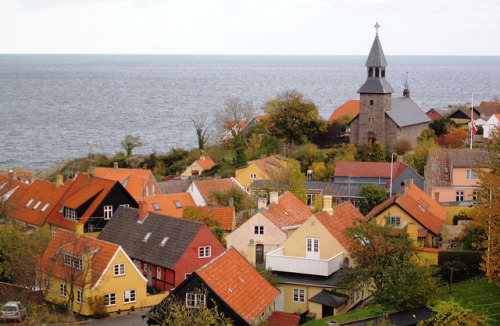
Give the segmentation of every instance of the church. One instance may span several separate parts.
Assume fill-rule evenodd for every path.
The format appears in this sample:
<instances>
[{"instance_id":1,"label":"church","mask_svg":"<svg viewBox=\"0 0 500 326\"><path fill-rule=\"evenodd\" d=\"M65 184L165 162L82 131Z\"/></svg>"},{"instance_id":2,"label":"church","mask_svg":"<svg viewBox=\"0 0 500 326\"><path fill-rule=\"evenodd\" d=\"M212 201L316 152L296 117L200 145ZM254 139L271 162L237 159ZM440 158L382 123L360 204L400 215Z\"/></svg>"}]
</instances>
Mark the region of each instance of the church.
<instances>
[{"instance_id":1,"label":"church","mask_svg":"<svg viewBox=\"0 0 500 326\"><path fill-rule=\"evenodd\" d=\"M413 147L417 144L417 139L423 130L429 128L430 119L410 97L408 83L406 83L402 97L392 97L394 90L385 79L387 63L379 38L378 33L379 24L375 25L376 35L366 63L367 71L367 80L358 91L360 95L360 111L350 123L350 143L355 145L364 144L371 144L378 142L387 149L392 151L394 141L401 139L408 139Z\"/></svg>"}]
</instances>

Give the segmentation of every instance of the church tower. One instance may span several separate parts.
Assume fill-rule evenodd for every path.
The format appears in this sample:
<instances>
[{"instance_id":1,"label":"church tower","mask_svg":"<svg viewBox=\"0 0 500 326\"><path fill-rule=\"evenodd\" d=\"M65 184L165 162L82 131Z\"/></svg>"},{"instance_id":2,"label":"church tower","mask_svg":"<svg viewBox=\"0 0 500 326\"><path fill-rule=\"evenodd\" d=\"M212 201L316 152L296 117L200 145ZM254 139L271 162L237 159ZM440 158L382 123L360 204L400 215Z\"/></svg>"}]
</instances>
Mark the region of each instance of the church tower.
<instances>
[{"instance_id":1,"label":"church tower","mask_svg":"<svg viewBox=\"0 0 500 326\"><path fill-rule=\"evenodd\" d=\"M386 112L391 110L392 104L392 94L394 91L385 78L385 71L387 64L385 57L378 35L378 28L381 26L376 22L376 35L366 62L367 72L367 80L358 91L360 95L360 104L359 123L357 139L357 143L367 143L371 145L375 142L380 142L383 146L392 140L386 139Z\"/></svg>"}]
</instances>

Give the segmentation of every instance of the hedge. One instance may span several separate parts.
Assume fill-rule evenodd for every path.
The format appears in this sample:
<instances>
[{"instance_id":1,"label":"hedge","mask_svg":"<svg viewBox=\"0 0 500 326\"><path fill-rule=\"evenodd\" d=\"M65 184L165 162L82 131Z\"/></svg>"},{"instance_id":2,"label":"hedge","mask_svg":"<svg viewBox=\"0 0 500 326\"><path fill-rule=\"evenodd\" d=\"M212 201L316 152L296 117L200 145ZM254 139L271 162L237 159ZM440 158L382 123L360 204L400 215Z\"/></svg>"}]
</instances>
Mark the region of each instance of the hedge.
<instances>
[{"instance_id":1,"label":"hedge","mask_svg":"<svg viewBox=\"0 0 500 326\"><path fill-rule=\"evenodd\" d=\"M456 261L463 262L467 267L468 271L471 276L481 274L482 272L479 268L480 264L483 260L482 256L486 253L482 251L456 250L440 250L438 257L438 265L440 266L448 262L452 262Z\"/></svg>"}]
</instances>

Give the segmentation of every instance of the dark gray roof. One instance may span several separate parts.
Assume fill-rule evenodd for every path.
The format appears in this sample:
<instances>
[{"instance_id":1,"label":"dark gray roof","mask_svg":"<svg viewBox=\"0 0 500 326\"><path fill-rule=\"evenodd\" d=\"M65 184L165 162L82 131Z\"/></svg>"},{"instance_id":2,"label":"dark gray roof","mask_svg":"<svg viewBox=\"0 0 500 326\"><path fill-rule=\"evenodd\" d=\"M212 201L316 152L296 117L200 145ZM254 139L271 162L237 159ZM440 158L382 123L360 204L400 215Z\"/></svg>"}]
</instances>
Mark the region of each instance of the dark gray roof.
<instances>
[{"instance_id":1,"label":"dark gray roof","mask_svg":"<svg viewBox=\"0 0 500 326\"><path fill-rule=\"evenodd\" d=\"M336 308L348 301L349 297L347 295L336 293L326 290L322 290L321 292L311 298L309 301L321 304L327 306L331 307Z\"/></svg>"},{"instance_id":2,"label":"dark gray roof","mask_svg":"<svg viewBox=\"0 0 500 326\"><path fill-rule=\"evenodd\" d=\"M191 180L184 179L182 180L170 180L166 181L158 182L159 189L162 194L167 194L182 193L186 192L189 187L193 181Z\"/></svg>"},{"instance_id":3,"label":"dark gray roof","mask_svg":"<svg viewBox=\"0 0 500 326\"><path fill-rule=\"evenodd\" d=\"M254 181L250 184L248 188L251 189L278 188L278 187L282 188L288 185L288 181L282 180L264 180L260 179ZM304 188L308 190L321 190L331 182L321 181L308 181L304 183Z\"/></svg>"},{"instance_id":4,"label":"dark gray roof","mask_svg":"<svg viewBox=\"0 0 500 326\"><path fill-rule=\"evenodd\" d=\"M366 66L369 67L386 67L387 65L387 61L386 61L384 53L377 33L374 40L368 57L366 62Z\"/></svg>"},{"instance_id":5,"label":"dark gray roof","mask_svg":"<svg viewBox=\"0 0 500 326\"><path fill-rule=\"evenodd\" d=\"M350 187L348 183L331 183L323 189L322 194L323 195L337 197L348 197L349 195L352 197L359 198L360 188L366 184L358 183L350 183Z\"/></svg>"},{"instance_id":6,"label":"dark gray roof","mask_svg":"<svg viewBox=\"0 0 500 326\"><path fill-rule=\"evenodd\" d=\"M365 94L385 94L394 93L394 90L386 80L385 78L380 78L373 77L371 78L369 77L363 85L358 91L358 93Z\"/></svg>"},{"instance_id":7,"label":"dark gray roof","mask_svg":"<svg viewBox=\"0 0 500 326\"><path fill-rule=\"evenodd\" d=\"M339 281L341 277L341 271L338 271L328 276L322 276L303 274L283 272L272 272L278 276L280 283L287 284L305 285L312 286L317 286L327 288L336 288Z\"/></svg>"},{"instance_id":8,"label":"dark gray roof","mask_svg":"<svg viewBox=\"0 0 500 326\"><path fill-rule=\"evenodd\" d=\"M421 308L416 308L399 312L389 314L388 316L391 325L404 326L408 326L417 325L420 321L427 320L434 316L436 314L429 309L425 307L419 307ZM372 317L361 320L353 321L340 324L340 326L347 325L352 326L356 326L377 325L379 319L383 316L379 316L375 317Z\"/></svg>"},{"instance_id":9,"label":"dark gray roof","mask_svg":"<svg viewBox=\"0 0 500 326\"><path fill-rule=\"evenodd\" d=\"M173 269L178 261L184 253L203 225L203 223L173 217L150 212L147 217L142 223L138 223L138 209L120 206L103 229L97 239L108 241L120 245L129 256L155 265ZM161 246L162 241L165 237L169 237L164 246ZM152 232L147 241L143 241L148 232Z\"/></svg>"},{"instance_id":10,"label":"dark gray roof","mask_svg":"<svg viewBox=\"0 0 500 326\"><path fill-rule=\"evenodd\" d=\"M411 98L403 97L399 97L395 98L392 98L392 108L390 111L386 111L386 113L399 127L403 127L432 121L426 114Z\"/></svg>"},{"instance_id":11,"label":"dark gray roof","mask_svg":"<svg viewBox=\"0 0 500 326\"><path fill-rule=\"evenodd\" d=\"M448 151L450 162L453 167L464 168L482 168L487 167L487 165L490 161L489 154L487 151L480 149L454 149Z\"/></svg>"}]
</instances>

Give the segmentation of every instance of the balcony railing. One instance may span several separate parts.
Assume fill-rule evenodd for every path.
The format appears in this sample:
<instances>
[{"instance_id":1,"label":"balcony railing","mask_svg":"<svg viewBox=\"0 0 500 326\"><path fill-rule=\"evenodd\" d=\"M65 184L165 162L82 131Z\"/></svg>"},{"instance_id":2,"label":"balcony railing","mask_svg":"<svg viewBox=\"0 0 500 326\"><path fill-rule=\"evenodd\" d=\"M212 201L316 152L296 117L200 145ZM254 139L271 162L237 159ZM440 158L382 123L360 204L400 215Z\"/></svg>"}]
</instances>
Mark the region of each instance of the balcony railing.
<instances>
[{"instance_id":1,"label":"balcony railing","mask_svg":"<svg viewBox=\"0 0 500 326\"><path fill-rule=\"evenodd\" d=\"M266 254L266 268L269 268L274 271L298 273L304 274L324 276L328 276L337 271L342 267L343 261L343 252L340 253L327 260L321 259L315 259L291 256L283 256L283 248L279 248Z\"/></svg>"}]
</instances>

